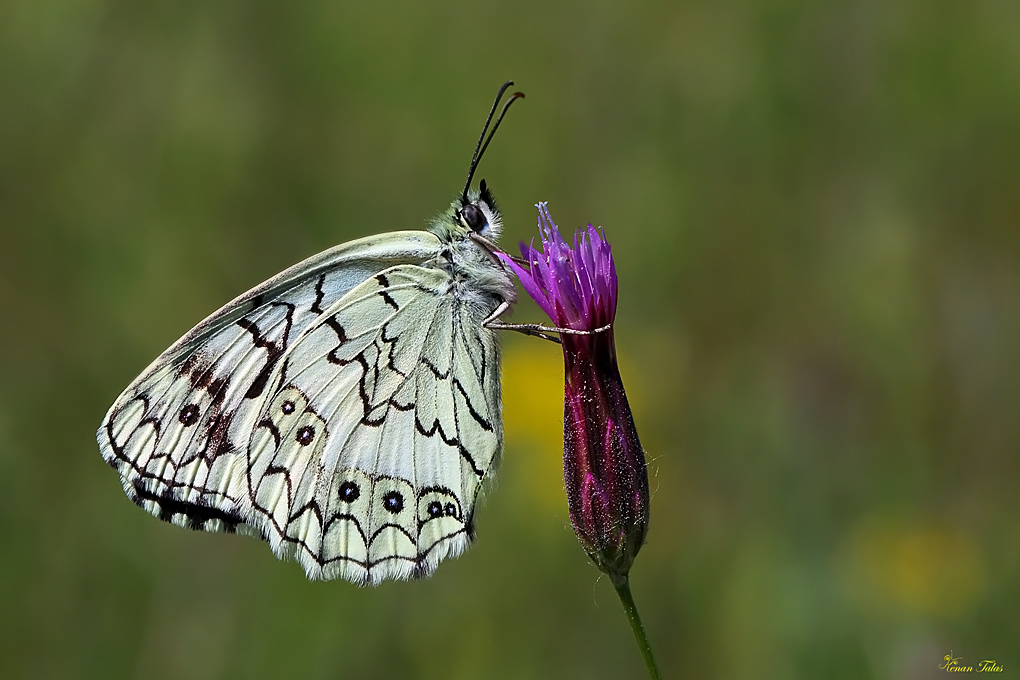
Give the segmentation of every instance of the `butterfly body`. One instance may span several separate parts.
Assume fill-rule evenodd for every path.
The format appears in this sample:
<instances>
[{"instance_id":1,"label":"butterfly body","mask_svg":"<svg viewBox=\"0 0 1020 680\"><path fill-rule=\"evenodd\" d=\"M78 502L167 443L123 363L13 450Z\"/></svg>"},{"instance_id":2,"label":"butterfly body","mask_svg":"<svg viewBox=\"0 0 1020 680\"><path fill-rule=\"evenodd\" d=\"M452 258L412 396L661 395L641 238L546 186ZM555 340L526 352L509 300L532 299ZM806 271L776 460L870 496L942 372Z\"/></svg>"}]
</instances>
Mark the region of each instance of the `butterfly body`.
<instances>
[{"instance_id":1,"label":"butterfly body","mask_svg":"<svg viewBox=\"0 0 1020 680\"><path fill-rule=\"evenodd\" d=\"M344 578L359 584L375 584L385 579L429 576L443 558L461 553L473 536L473 513L480 491L498 463L502 438L497 337L483 322L501 305L516 300L511 278L471 233L493 240L500 234L500 215L484 181L480 191L458 198L428 231L393 232L345 243L296 265L222 307L164 352L124 391L109 410L97 434L102 456L120 474L126 495L151 514L184 527L251 534L268 541L279 558L296 559L312 579Z\"/></svg>"}]
</instances>

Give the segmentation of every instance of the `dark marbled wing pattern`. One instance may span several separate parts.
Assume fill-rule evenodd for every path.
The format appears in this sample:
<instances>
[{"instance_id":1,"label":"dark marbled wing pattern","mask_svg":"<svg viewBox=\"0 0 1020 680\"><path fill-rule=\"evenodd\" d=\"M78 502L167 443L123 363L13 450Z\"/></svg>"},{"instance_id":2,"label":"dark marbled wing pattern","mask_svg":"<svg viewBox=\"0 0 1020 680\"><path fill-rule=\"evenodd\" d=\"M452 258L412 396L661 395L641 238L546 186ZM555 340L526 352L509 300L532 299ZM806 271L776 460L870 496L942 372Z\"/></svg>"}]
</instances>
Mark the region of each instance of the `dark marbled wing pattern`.
<instances>
[{"instance_id":1,"label":"dark marbled wing pattern","mask_svg":"<svg viewBox=\"0 0 1020 680\"><path fill-rule=\"evenodd\" d=\"M481 323L492 310L457 296L450 275L432 267L442 248L438 238L426 232L400 232L349 243L301 263L221 308L160 356L112 405L97 436L104 459L120 473L126 495L155 516L188 528L248 533L268 540L279 557L298 559L311 579L345 578L359 584L430 575L443 558L461 553L473 537L473 511L484 480L497 463L501 444L498 347L494 333Z\"/></svg>"},{"instance_id":2,"label":"dark marbled wing pattern","mask_svg":"<svg viewBox=\"0 0 1020 680\"><path fill-rule=\"evenodd\" d=\"M249 512L243 458L268 385L283 354L320 315L363 280L394 264L427 262L438 254L442 243L430 232L413 231L384 234L343 244L297 264L236 299L205 319L153 362L114 402L96 434L103 458L120 474L126 495L155 516L188 528L261 533L245 524Z\"/></svg>"},{"instance_id":3,"label":"dark marbled wing pattern","mask_svg":"<svg viewBox=\"0 0 1020 680\"><path fill-rule=\"evenodd\" d=\"M501 441L499 398L498 349L494 333L480 324L489 311L466 303L451 293L452 279L440 270L404 265L386 270L364 282L323 315L281 361L275 388L259 417L248 454L248 480L255 522L281 557L297 559L312 579L341 577L359 584L430 575L443 558L461 553L473 537L473 511L484 479L497 462Z\"/></svg>"}]
</instances>

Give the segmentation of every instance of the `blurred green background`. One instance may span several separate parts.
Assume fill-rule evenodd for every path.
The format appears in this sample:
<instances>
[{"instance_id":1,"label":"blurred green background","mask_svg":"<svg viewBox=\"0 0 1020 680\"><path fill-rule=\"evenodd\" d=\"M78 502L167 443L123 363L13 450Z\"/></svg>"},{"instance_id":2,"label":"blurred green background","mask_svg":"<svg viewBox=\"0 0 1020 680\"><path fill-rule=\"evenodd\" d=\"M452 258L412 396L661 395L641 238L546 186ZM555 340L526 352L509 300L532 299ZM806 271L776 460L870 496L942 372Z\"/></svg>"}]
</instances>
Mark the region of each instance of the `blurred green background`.
<instances>
[{"instance_id":1,"label":"blurred green background","mask_svg":"<svg viewBox=\"0 0 1020 680\"><path fill-rule=\"evenodd\" d=\"M591 221L607 228L622 280L616 337L654 488L650 537L632 573L633 589L666 678L930 678L951 650L967 664L995 658L1007 677L1020 677L1020 26L1020 4L1003 0L905 2L389 3L351 8L335 2L35 0L0 4L0 676L14 678L469 678L642 678L641 661L611 587L585 559L570 530L559 467L562 382L557 348L529 338L505 338L506 453L499 483L479 511L477 544L427 581L359 589L343 582L313 583L251 538L191 533L157 521L131 504L98 453L93 431L120 390L165 347L224 301L308 255L357 236L423 225L459 192L478 130L499 83L511 77L528 96L510 114L480 169L504 208L507 245L535 236L535 202L545 199L564 232ZM516 320L541 319L531 302L519 306Z\"/></svg>"}]
</instances>

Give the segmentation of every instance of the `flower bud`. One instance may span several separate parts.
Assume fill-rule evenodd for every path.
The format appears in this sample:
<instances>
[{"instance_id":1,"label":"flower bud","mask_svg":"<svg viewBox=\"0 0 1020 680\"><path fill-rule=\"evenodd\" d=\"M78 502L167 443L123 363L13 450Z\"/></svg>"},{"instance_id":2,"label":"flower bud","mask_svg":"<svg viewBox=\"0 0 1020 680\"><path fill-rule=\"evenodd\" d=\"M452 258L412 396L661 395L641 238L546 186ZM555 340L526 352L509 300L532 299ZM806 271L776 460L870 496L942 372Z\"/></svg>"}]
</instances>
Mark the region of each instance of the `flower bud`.
<instances>
[{"instance_id":1,"label":"flower bud","mask_svg":"<svg viewBox=\"0 0 1020 680\"><path fill-rule=\"evenodd\" d=\"M616 582L624 580L646 536L649 517L649 490L645 460L617 364L613 327L617 296L617 279L609 242L590 224L571 247L562 239L544 203L538 206L542 250L521 244L522 258L530 265L525 268L504 255L503 260L514 270L526 291L542 307L557 327L582 333L561 333L565 377L563 470L570 518L580 544L598 567Z\"/></svg>"}]
</instances>

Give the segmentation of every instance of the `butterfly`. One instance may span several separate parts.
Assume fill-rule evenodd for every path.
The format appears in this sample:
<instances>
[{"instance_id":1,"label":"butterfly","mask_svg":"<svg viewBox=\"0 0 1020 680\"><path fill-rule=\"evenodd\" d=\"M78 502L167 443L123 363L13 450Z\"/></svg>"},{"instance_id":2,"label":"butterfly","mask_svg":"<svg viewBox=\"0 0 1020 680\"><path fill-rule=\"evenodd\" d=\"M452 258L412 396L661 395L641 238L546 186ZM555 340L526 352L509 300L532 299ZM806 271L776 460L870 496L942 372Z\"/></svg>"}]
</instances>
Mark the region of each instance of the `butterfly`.
<instances>
[{"instance_id":1,"label":"butterfly","mask_svg":"<svg viewBox=\"0 0 1020 680\"><path fill-rule=\"evenodd\" d=\"M396 231L347 242L300 262L221 307L160 355L115 401L96 432L103 459L119 473L126 496L151 514L185 528L248 534L266 540L278 558L297 560L311 580L342 578L360 585L429 576L444 558L459 555L474 537L474 513L480 492L496 471L502 447L499 350L495 320L517 300L512 280L493 252L503 224L495 199L485 181L470 189L476 167L511 104L524 94L512 93L490 131L493 117L511 80L500 89L475 148L463 192L427 231Z\"/></svg>"}]
</instances>

